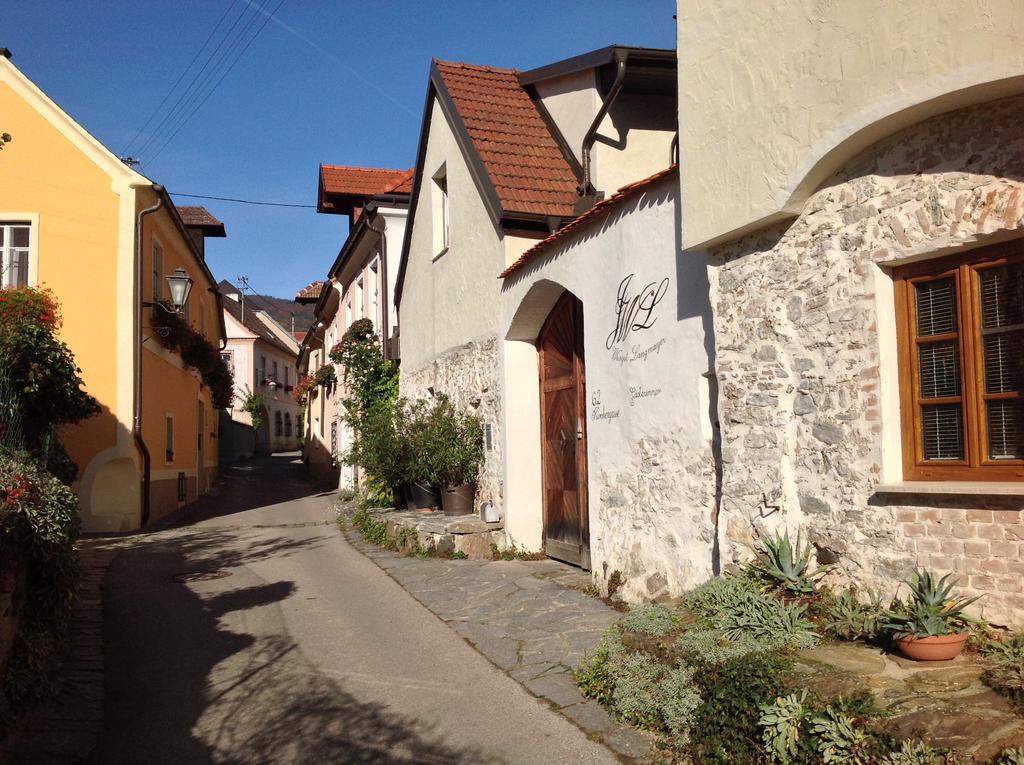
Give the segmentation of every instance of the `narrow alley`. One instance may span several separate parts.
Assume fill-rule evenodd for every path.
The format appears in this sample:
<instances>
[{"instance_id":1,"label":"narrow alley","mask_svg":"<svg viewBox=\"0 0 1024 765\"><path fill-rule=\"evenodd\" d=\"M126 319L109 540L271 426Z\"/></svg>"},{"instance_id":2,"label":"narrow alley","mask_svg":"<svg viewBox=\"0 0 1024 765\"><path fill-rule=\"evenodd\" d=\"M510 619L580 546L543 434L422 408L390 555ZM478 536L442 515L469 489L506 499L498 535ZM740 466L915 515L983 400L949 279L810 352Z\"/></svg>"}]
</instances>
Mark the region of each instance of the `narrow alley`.
<instances>
[{"instance_id":1,"label":"narrow alley","mask_svg":"<svg viewBox=\"0 0 1024 765\"><path fill-rule=\"evenodd\" d=\"M292 456L273 456L230 471L224 492L200 504L184 524L136 538L113 562L106 580L105 616L107 684L105 728L93 761L107 762L614 762L613 756L491 664L345 540L335 523L331 493L322 493L301 478L301 464Z\"/></svg>"}]
</instances>

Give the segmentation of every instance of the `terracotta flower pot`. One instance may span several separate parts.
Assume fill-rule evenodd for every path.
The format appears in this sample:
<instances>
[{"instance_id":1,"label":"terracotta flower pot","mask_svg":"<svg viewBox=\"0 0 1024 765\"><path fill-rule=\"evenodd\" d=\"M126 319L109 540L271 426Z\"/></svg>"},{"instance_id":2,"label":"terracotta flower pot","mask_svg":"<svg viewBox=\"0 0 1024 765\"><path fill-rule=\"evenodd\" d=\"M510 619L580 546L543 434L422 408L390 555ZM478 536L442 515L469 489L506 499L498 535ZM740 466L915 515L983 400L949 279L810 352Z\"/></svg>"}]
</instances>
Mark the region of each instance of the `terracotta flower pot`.
<instances>
[{"instance_id":1,"label":"terracotta flower pot","mask_svg":"<svg viewBox=\"0 0 1024 765\"><path fill-rule=\"evenodd\" d=\"M897 638L896 643L901 653L908 658L918 661L944 661L952 659L960 654L969 636L966 632L948 635L925 637L921 638L909 637Z\"/></svg>"}]
</instances>

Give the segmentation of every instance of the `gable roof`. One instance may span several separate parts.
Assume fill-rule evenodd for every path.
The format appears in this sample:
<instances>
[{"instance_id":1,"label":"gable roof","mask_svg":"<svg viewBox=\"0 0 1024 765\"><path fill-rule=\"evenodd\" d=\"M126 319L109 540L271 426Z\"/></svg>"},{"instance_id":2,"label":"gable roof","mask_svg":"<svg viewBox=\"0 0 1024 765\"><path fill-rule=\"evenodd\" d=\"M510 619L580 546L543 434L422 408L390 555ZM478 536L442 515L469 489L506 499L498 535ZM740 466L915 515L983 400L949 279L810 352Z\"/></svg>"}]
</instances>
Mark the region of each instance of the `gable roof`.
<instances>
[{"instance_id":1,"label":"gable roof","mask_svg":"<svg viewBox=\"0 0 1024 765\"><path fill-rule=\"evenodd\" d=\"M191 228L197 228L201 229L204 237L227 237L223 222L213 216L204 206L177 206L178 211L185 226Z\"/></svg>"},{"instance_id":2,"label":"gable roof","mask_svg":"<svg viewBox=\"0 0 1024 765\"><path fill-rule=\"evenodd\" d=\"M252 333L259 339L269 344L279 351L291 356L295 356L295 351L284 344L274 333L256 314L257 308L251 306L245 310L243 320L241 303L232 299L226 299L222 301L222 308L235 319L241 325Z\"/></svg>"},{"instance_id":3,"label":"gable roof","mask_svg":"<svg viewBox=\"0 0 1024 765\"><path fill-rule=\"evenodd\" d=\"M295 295L295 301L303 304L317 302L321 295L324 285L323 281L317 280L303 288Z\"/></svg>"},{"instance_id":4,"label":"gable roof","mask_svg":"<svg viewBox=\"0 0 1024 765\"><path fill-rule=\"evenodd\" d=\"M360 206L374 196L389 194L409 194L412 189L413 170L355 167L320 164L317 211L323 213L349 213L353 206Z\"/></svg>"},{"instance_id":5,"label":"gable roof","mask_svg":"<svg viewBox=\"0 0 1024 765\"><path fill-rule=\"evenodd\" d=\"M522 268L552 245L568 237L573 233L593 220L602 218L623 201L644 190L661 180L677 174L679 165L674 164L667 168L639 181L624 186L608 198L599 202L589 210L527 250L500 274L498 278L506 278Z\"/></svg>"},{"instance_id":6,"label":"gable roof","mask_svg":"<svg viewBox=\"0 0 1024 765\"><path fill-rule=\"evenodd\" d=\"M576 175L555 138L529 95L519 83L517 70L433 60L432 78L439 96L453 107L448 118L456 120L456 133L464 132L469 137L469 145L462 148L476 155L483 167L494 194L500 210L499 219L520 214L545 217L572 217L578 196Z\"/></svg>"}]
</instances>

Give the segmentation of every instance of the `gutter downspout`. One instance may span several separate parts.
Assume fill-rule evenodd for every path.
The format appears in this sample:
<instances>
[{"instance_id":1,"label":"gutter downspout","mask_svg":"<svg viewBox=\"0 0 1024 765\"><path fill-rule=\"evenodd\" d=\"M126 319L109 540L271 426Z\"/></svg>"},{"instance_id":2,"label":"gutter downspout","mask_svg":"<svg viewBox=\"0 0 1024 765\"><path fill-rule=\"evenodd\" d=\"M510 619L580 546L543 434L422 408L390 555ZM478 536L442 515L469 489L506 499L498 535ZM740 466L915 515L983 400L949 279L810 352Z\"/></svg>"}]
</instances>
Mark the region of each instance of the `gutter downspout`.
<instances>
[{"instance_id":1,"label":"gutter downspout","mask_svg":"<svg viewBox=\"0 0 1024 765\"><path fill-rule=\"evenodd\" d=\"M135 246L134 313L134 324L135 350L133 360L135 386L133 408L133 436L143 458L143 470L140 525L145 526L149 519L150 505L151 456L142 436L141 410L142 406L142 355L143 347L142 326L143 308L142 303L143 261L142 254L144 217L159 210L163 206L162 187L156 183L152 187L158 196L156 204L140 211L137 216Z\"/></svg>"},{"instance_id":2,"label":"gutter downspout","mask_svg":"<svg viewBox=\"0 0 1024 765\"><path fill-rule=\"evenodd\" d=\"M590 195L594 193L591 181L591 151L596 138L598 129L621 89L626 73L626 64L629 56L628 52L616 53L617 72L614 80L598 112L584 137L581 150L582 164L582 179L578 191L581 197Z\"/></svg>"},{"instance_id":3,"label":"gutter downspout","mask_svg":"<svg viewBox=\"0 0 1024 765\"><path fill-rule=\"evenodd\" d=\"M387 227L386 217L380 230L372 226L372 221L368 219L366 225L368 229L378 234L380 238L380 250L381 270L379 290L380 290L383 330L381 334L384 355L384 359L391 359L389 329L390 331L390 310L388 298L388 291L387 248L385 232ZM374 215L378 214L375 208Z\"/></svg>"}]
</instances>

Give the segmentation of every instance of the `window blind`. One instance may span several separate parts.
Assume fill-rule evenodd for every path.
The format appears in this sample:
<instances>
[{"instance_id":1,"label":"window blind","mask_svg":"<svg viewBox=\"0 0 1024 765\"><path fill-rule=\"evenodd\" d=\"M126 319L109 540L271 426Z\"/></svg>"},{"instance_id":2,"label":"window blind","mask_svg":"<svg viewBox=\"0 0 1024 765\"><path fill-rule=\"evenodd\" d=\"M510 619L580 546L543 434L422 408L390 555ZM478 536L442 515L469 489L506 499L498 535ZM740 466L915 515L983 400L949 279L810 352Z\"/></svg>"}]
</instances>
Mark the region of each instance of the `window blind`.
<instances>
[{"instance_id":1,"label":"window blind","mask_svg":"<svg viewBox=\"0 0 1024 765\"><path fill-rule=\"evenodd\" d=\"M979 293L985 394L1010 394L1010 397L986 398L985 403L989 458L994 460L1005 459L1024 459L1024 401L1017 396L1024 392L1024 263L981 270Z\"/></svg>"},{"instance_id":2,"label":"window blind","mask_svg":"<svg viewBox=\"0 0 1024 765\"><path fill-rule=\"evenodd\" d=\"M924 404L923 400L959 397L961 393L960 366L960 345L957 339L920 343L920 339L958 333L956 280L952 278L945 278L916 284L916 311L919 342L917 349L919 384L919 397L922 401L921 412L921 433L923 457L927 460L962 460L964 457L962 403Z\"/></svg>"}]
</instances>

